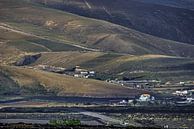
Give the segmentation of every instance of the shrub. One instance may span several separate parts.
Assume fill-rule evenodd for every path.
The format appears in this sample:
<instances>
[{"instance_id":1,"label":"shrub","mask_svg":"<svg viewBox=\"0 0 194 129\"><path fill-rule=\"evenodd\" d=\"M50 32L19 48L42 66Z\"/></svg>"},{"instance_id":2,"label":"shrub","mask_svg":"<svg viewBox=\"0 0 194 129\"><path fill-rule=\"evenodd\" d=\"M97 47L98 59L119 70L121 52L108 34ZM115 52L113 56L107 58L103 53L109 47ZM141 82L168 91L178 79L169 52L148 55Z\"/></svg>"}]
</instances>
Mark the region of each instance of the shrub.
<instances>
[{"instance_id":1,"label":"shrub","mask_svg":"<svg viewBox=\"0 0 194 129\"><path fill-rule=\"evenodd\" d=\"M68 120L64 119L66 120L50 120L49 123L50 125L57 126L76 126L81 125L81 124L80 120L78 120L72 119Z\"/></svg>"}]
</instances>

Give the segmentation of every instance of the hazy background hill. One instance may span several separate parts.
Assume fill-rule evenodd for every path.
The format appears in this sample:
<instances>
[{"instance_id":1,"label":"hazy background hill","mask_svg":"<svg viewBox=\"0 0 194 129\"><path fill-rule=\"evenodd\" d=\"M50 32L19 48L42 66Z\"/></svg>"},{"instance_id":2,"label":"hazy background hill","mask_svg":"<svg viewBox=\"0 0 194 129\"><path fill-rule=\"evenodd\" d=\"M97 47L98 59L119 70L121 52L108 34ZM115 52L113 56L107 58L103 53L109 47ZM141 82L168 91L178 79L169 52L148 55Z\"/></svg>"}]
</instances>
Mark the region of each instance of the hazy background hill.
<instances>
[{"instance_id":1,"label":"hazy background hill","mask_svg":"<svg viewBox=\"0 0 194 129\"><path fill-rule=\"evenodd\" d=\"M49 7L58 9L66 11L88 17L100 19L108 21L130 28L137 30L141 32L168 39L188 43L193 44L194 38L194 13L193 8L194 2L190 1L173 0L167 1L161 1L155 0L157 1L143 0L145 1L139 0L82 0L47 0L47 3L42 2L45 0L33 0L33 1L44 4Z\"/></svg>"}]
</instances>

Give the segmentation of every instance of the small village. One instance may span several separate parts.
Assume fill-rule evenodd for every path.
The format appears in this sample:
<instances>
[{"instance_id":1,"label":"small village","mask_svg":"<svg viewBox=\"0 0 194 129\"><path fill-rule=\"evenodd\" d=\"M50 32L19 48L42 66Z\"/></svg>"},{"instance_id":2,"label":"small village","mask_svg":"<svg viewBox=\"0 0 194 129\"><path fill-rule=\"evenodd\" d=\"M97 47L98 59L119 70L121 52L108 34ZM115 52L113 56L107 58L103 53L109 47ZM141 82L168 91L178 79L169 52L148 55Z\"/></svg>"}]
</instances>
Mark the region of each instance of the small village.
<instances>
[{"instance_id":1,"label":"small village","mask_svg":"<svg viewBox=\"0 0 194 129\"><path fill-rule=\"evenodd\" d=\"M44 65L37 65L39 66L35 67L35 69L38 69L50 72L58 73L60 74L67 75L80 78L87 78L94 77L95 75L95 71L91 71L84 69L83 70L80 66L76 66L72 68L67 69L65 68L52 66Z\"/></svg>"},{"instance_id":2,"label":"small village","mask_svg":"<svg viewBox=\"0 0 194 129\"><path fill-rule=\"evenodd\" d=\"M20 100L24 103L18 103L25 105L25 103L36 103L41 100L42 106L40 105L35 108L31 107L16 108L7 108L0 110L2 113L1 119L9 120L9 118L15 118L17 122L21 120L21 118L26 119L42 119L42 121L34 121L43 124L48 125L50 120L60 120L62 119L67 120L72 119L79 120L82 124L87 125L103 125L108 126L110 125L126 127L130 126L132 122L136 126L146 125L146 127L156 127L154 124L157 124L157 127L166 128L175 127L181 126L177 123L184 121L188 122L188 125L182 127L191 127L191 124L194 119L192 115L181 116L190 112L191 112L194 104L194 85L193 81L181 81L176 83L168 82L163 82L159 80L149 79L135 80L117 79L117 78L113 80L109 79L105 80L105 82L117 85L123 87L145 91L140 93L136 96L133 96L125 98L103 98L67 97L42 98L37 97L25 100ZM43 65L33 66L23 66L30 69L35 69L54 73L58 74L71 76L75 78L96 79L96 71L88 70L81 67L77 66L70 68L66 68L53 66ZM35 110L36 113L26 113L20 114L25 110L30 112ZM170 86L173 90L168 90ZM10 113L13 109L15 113ZM10 102L8 102L10 107L10 105L12 106ZM167 123L170 119L171 123ZM16 101L13 106L17 104ZM172 114L168 114L169 111ZM52 101L56 101L53 103Z\"/></svg>"},{"instance_id":3,"label":"small village","mask_svg":"<svg viewBox=\"0 0 194 129\"><path fill-rule=\"evenodd\" d=\"M182 106L193 105L194 103L194 92L192 91L190 95L184 96L175 96L167 98L158 98L153 95L147 93L143 94L142 94L136 98L134 99L125 99L116 104L113 105L121 105L125 106L123 105L138 106L150 106L148 105L157 106Z\"/></svg>"},{"instance_id":4,"label":"small village","mask_svg":"<svg viewBox=\"0 0 194 129\"><path fill-rule=\"evenodd\" d=\"M112 104L114 105L134 105L138 106L153 105L158 105L162 106L167 105L190 105L194 104L194 82L192 81L188 81L184 82L182 81L175 83L168 82L164 83L163 83L159 80L120 80L117 79L113 80L106 80L107 83L111 83L131 88L139 89L143 89L149 92L147 93L141 94L140 96L136 96L136 98L129 99L125 99L117 103ZM52 66L44 65L39 65L35 67L31 67L29 68L37 69L60 74L72 76L76 78L83 78L87 79L88 78L95 78L96 74L96 72L81 68L80 66L76 66L72 68L67 69L65 68ZM168 96L164 97L159 96L159 98L157 94L149 94L151 93L158 89L166 88L167 89L169 87L180 87L175 90L168 90ZM167 91L166 90L162 91L162 92L166 93Z\"/></svg>"}]
</instances>

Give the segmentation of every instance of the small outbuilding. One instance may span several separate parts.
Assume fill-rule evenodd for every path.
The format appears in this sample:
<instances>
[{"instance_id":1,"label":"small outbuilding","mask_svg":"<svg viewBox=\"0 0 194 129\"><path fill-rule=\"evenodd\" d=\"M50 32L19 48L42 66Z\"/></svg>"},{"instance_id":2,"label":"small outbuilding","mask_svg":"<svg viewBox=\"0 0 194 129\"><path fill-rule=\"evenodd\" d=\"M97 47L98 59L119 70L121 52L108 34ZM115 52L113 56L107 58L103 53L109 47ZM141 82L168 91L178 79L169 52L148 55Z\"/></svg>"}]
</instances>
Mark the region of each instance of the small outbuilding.
<instances>
[{"instance_id":1,"label":"small outbuilding","mask_svg":"<svg viewBox=\"0 0 194 129\"><path fill-rule=\"evenodd\" d=\"M155 99L155 97L150 95L151 94L142 94L141 96L140 94L139 101L143 102L154 101Z\"/></svg>"}]
</instances>

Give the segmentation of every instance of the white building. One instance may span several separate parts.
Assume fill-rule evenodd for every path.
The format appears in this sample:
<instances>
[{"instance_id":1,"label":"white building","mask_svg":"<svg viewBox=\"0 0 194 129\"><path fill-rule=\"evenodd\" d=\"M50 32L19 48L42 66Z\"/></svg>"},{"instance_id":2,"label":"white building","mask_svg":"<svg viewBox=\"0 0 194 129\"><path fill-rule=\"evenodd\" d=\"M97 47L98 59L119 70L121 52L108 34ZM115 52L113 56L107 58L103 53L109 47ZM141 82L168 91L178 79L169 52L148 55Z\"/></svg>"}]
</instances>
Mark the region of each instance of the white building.
<instances>
[{"instance_id":1,"label":"white building","mask_svg":"<svg viewBox=\"0 0 194 129\"><path fill-rule=\"evenodd\" d=\"M189 91L188 90L178 91L179 90L176 91L172 94L180 96L184 96L189 94Z\"/></svg>"},{"instance_id":2,"label":"white building","mask_svg":"<svg viewBox=\"0 0 194 129\"><path fill-rule=\"evenodd\" d=\"M95 71L89 71L89 75L90 74L94 75L95 73Z\"/></svg>"},{"instance_id":3,"label":"white building","mask_svg":"<svg viewBox=\"0 0 194 129\"><path fill-rule=\"evenodd\" d=\"M149 94L143 94L139 97L139 101L143 102L154 101L155 100L154 96L152 96Z\"/></svg>"},{"instance_id":4,"label":"white building","mask_svg":"<svg viewBox=\"0 0 194 129\"><path fill-rule=\"evenodd\" d=\"M122 104L127 104L129 102L127 100L123 100L118 103Z\"/></svg>"},{"instance_id":5,"label":"white building","mask_svg":"<svg viewBox=\"0 0 194 129\"><path fill-rule=\"evenodd\" d=\"M180 85L184 85L186 83L184 82L179 82Z\"/></svg>"}]
</instances>

